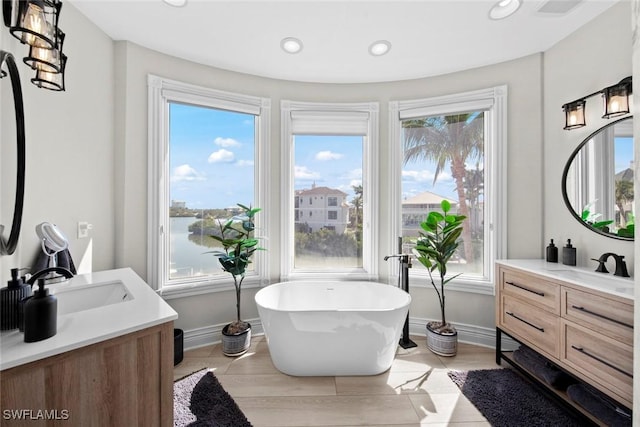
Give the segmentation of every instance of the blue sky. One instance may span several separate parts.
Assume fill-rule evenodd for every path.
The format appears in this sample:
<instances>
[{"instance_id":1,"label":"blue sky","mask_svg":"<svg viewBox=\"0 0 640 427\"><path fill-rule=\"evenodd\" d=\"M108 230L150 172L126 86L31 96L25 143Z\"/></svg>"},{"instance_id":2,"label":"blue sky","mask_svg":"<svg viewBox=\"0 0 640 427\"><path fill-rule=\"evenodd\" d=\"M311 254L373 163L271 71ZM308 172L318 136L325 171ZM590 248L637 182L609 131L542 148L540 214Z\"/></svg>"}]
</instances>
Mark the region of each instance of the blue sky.
<instances>
[{"instance_id":1,"label":"blue sky","mask_svg":"<svg viewBox=\"0 0 640 427\"><path fill-rule=\"evenodd\" d=\"M238 203L253 204L254 193L253 189L254 143L255 124L253 115L172 103L170 107L170 199L186 202L187 207L197 209L231 207ZM317 136L297 135L294 142L295 168L295 189L311 188L312 184L339 189L347 194L349 202L354 196L352 186L362 184L363 137L354 136ZM402 179L402 190L404 199L424 191L428 191L457 200L448 165L440 176L437 185L432 186L434 165L426 162L412 162L403 166ZM381 156L380 161L385 162L387 157Z\"/></svg>"},{"instance_id":2,"label":"blue sky","mask_svg":"<svg viewBox=\"0 0 640 427\"><path fill-rule=\"evenodd\" d=\"M616 137L615 140L615 172L617 173L630 167L631 167L630 162L633 158L634 152L633 141L633 137Z\"/></svg>"}]
</instances>

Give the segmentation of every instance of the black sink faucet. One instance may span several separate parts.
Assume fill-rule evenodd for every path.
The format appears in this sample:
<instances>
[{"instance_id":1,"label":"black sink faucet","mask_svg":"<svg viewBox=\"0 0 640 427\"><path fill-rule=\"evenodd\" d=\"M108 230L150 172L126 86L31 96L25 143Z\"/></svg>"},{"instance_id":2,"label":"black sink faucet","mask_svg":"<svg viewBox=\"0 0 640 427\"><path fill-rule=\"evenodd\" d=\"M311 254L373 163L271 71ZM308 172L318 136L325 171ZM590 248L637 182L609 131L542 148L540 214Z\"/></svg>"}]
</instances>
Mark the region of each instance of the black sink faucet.
<instances>
[{"instance_id":1,"label":"black sink faucet","mask_svg":"<svg viewBox=\"0 0 640 427\"><path fill-rule=\"evenodd\" d=\"M65 268L61 267L50 267L42 270L36 273L29 278L26 283L33 285L37 279L46 275L50 273L57 273L63 276L68 279L74 277L73 273L69 270Z\"/></svg>"},{"instance_id":2,"label":"black sink faucet","mask_svg":"<svg viewBox=\"0 0 640 427\"><path fill-rule=\"evenodd\" d=\"M608 273L605 264L609 257L614 257L615 261L615 271L614 276L626 277L630 277L628 273L626 264L624 260L624 256L613 253L605 253L598 259L593 259L599 263L596 272Z\"/></svg>"}]
</instances>

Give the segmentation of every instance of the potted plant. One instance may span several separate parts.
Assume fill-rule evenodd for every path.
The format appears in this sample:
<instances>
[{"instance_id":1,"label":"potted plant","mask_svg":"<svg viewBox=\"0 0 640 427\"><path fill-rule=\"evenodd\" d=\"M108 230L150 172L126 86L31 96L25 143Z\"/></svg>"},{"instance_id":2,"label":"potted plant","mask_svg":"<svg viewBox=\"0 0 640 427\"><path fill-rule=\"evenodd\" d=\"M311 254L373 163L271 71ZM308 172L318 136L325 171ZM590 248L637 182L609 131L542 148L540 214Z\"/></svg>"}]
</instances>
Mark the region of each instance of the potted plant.
<instances>
[{"instance_id":1,"label":"potted plant","mask_svg":"<svg viewBox=\"0 0 640 427\"><path fill-rule=\"evenodd\" d=\"M452 205L445 199L441 203L442 212L434 211L429 212L426 219L421 224L420 236L416 244L417 259L427 268L431 283L438 296L441 313L441 321L432 321L427 324L427 346L434 353L444 356L454 356L457 351L457 332L454 326L446 321L445 310L445 285L461 274L447 277L447 264L458 248L460 241L460 236L463 230L462 224L467 216L449 214ZM439 277L439 285L434 279L434 274L436 270Z\"/></svg>"},{"instance_id":2,"label":"potted plant","mask_svg":"<svg viewBox=\"0 0 640 427\"><path fill-rule=\"evenodd\" d=\"M261 209L237 204L242 209L242 213L231 218L223 224L220 221L220 235L211 235L211 237L220 242L225 251L211 251L218 259L223 270L231 274L233 278L236 295L236 320L226 325L222 330L222 352L228 356L238 356L245 353L250 346L251 334L251 325L241 319L241 290L247 267L251 262L251 257L256 250L263 250L258 245L258 240L252 234L255 228L254 217Z\"/></svg>"}]
</instances>

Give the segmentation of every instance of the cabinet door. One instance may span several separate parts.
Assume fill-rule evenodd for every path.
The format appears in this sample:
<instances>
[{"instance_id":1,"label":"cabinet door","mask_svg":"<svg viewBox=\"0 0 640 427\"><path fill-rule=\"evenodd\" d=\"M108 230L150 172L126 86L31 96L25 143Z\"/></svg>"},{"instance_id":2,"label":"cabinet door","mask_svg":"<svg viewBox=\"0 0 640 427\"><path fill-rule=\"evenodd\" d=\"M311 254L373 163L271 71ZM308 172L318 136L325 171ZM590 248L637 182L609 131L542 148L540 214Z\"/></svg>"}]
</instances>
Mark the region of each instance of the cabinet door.
<instances>
[{"instance_id":1,"label":"cabinet door","mask_svg":"<svg viewBox=\"0 0 640 427\"><path fill-rule=\"evenodd\" d=\"M633 345L633 322L634 310L632 304L595 294L563 286L562 295L562 317L616 339L630 345Z\"/></svg>"},{"instance_id":2,"label":"cabinet door","mask_svg":"<svg viewBox=\"0 0 640 427\"><path fill-rule=\"evenodd\" d=\"M623 403L632 408L633 364L633 347L581 326L562 319L563 336L562 361L596 383L600 389L604 389L615 393Z\"/></svg>"},{"instance_id":3,"label":"cabinet door","mask_svg":"<svg viewBox=\"0 0 640 427\"><path fill-rule=\"evenodd\" d=\"M500 291L504 294L515 296L525 301L533 306L541 308L557 315L560 315L560 286L552 282L543 279L535 275L517 272L507 269L501 269L500 277Z\"/></svg>"},{"instance_id":4,"label":"cabinet door","mask_svg":"<svg viewBox=\"0 0 640 427\"><path fill-rule=\"evenodd\" d=\"M500 325L505 331L534 348L541 350L554 358L559 358L559 317L555 315L533 307L515 298L508 295L503 295L501 299Z\"/></svg>"}]
</instances>

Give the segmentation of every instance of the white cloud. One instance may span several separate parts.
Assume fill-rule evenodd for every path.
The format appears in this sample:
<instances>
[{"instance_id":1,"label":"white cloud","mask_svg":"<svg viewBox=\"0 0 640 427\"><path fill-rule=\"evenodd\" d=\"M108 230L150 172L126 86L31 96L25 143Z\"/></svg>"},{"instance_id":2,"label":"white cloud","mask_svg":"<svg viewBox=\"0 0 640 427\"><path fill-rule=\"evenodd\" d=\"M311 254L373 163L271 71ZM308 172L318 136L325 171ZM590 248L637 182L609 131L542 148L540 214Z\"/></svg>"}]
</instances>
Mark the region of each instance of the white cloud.
<instances>
[{"instance_id":1,"label":"white cloud","mask_svg":"<svg viewBox=\"0 0 640 427\"><path fill-rule=\"evenodd\" d=\"M205 180L204 176L198 172L188 164L184 164L174 168L173 173L170 179L174 182L185 181L190 181Z\"/></svg>"},{"instance_id":2,"label":"white cloud","mask_svg":"<svg viewBox=\"0 0 640 427\"><path fill-rule=\"evenodd\" d=\"M428 170L419 170L421 171L413 170L402 170L402 176L404 180L419 182L432 182L434 178L434 173ZM450 174L445 172L441 172L438 177L438 182L445 182L451 180Z\"/></svg>"},{"instance_id":3,"label":"white cloud","mask_svg":"<svg viewBox=\"0 0 640 427\"><path fill-rule=\"evenodd\" d=\"M362 185L362 180L360 179L355 179L351 180L349 185L350 187L351 188L355 186L359 186Z\"/></svg>"},{"instance_id":4,"label":"white cloud","mask_svg":"<svg viewBox=\"0 0 640 427\"><path fill-rule=\"evenodd\" d=\"M357 180L362 180L362 168L357 168L349 171L345 174L340 177L344 179Z\"/></svg>"},{"instance_id":5,"label":"white cloud","mask_svg":"<svg viewBox=\"0 0 640 427\"><path fill-rule=\"evenodd\" d=\"M217 163L222 162L229 163L234 161L235 157L233 152L223 149L214 152L209 156L208 161L210 163Z\"/></svg>"},{"instance_id":6,"label":"white cloud","mask_svg":"<svg viewBox=\"0 0 640 427\"><path fill-rule=\"evenodd\" d=\"M217 137L214 141L215 144L221 147L227 148L232 147L237 147L241 145L238 141L232 138L228 138Z\"/></svg>"},{"instance_id":7,"label":"white cloud","mask_svg":"<svg viewBox=\"0 0 640 427\"><path fill-rule=\"evenodd\" d=\"M343 158L343 154L337 153L335 153L331 151L321 151L317 153L316 152L315 159L319 161L324 161L335 160Z\"/></svg>"},{"instance_id":8,"label":"white cloud","mask_svg":"<svg viewBox=\"0 0 640 427\"><path fill-rule=\"evenodd\" d=\"M316 172L313 172L309 170L306 166L299 166L295 165L294 170L295 179L306 180L311 180L318 179L322 176Z\"/></svg>"},{"instance_id":9,"label":"white cloud","mask_svg":"<svg viewBox=\"0 0 640 427\"><path fill-rule=\"evenodd\" d=\"M247 166L254 166L254 161L252 160L239 160L236 162L236 166L242 167Z\"/></svg>"}]
</instances>

